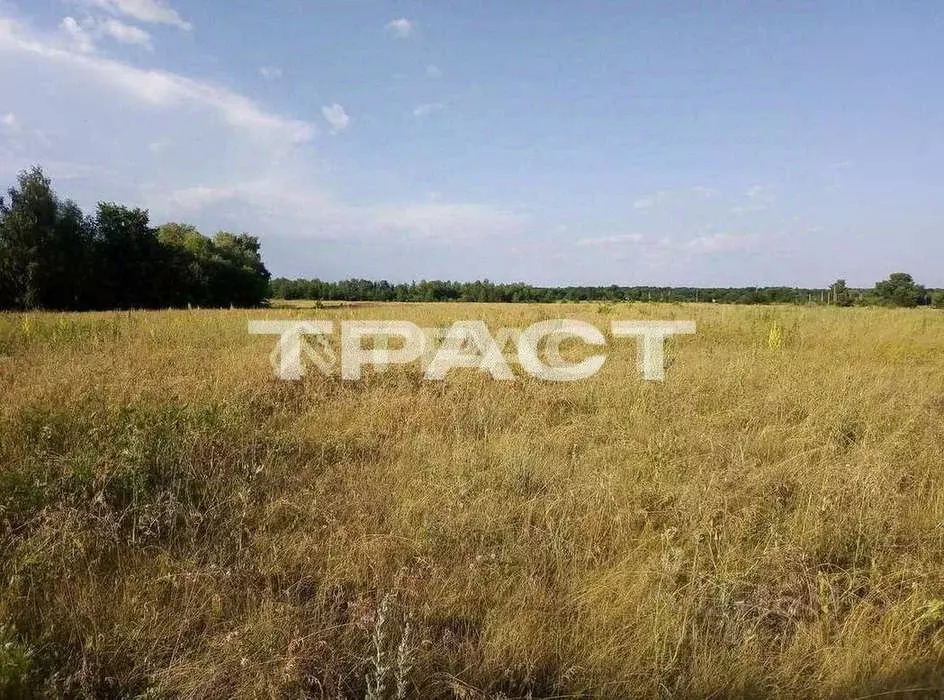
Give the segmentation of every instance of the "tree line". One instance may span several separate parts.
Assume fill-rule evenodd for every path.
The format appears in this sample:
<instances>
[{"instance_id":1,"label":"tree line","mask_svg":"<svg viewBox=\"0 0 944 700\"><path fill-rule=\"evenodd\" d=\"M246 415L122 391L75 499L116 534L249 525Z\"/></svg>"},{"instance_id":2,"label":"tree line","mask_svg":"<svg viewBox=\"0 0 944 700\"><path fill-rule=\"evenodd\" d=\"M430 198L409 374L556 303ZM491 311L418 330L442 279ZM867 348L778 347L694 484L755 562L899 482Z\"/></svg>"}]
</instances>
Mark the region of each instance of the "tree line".
<instances>
[{"instance_id":1,"label":"tree line","mask_svg":"<svg viewBox=\"0 0 944 700\"><path fill-rule=\"evenodd\" d=\"M850 289L844 280L838 280L827 288L767 287L719 288L636 286L579 286L551 287L533 286L521 283L502 284L488 281L463 282L438 280L403 283L357 279L329 282L316 279L295 279L277 278L270 282L270 297L274 299L328 301L390 301L413 302L452 301L514 303L544 303L589 301L606 302L632 301L637 302L703 302L749 304L828 304L841 306L872 305L911 307L931 304L944 309L944 290L933 291L915 283L910 274L894 272L888 279L878 283L871 289Z\"/></svg>"},{"instance_id":2,"label":"tree line","mask_svg":"<svg viewBox=\"0 0 944 700\"><path fill-rule=\"evenodd\" d=\"M704 302L750 304L789 304L878 305L908 307L931 305L944 309L944 290L930 290L916 283L908 273L894 273L870 289L852 289L841 278L827 288L767 287L716 288L615 285L548 287L516 283L429 281L402 283L356 279L331 282L314 279L271 279L260 255L260 243L255 236L222 231L209 238L188 224L168 223L153 228L146 210L101 202L93 215L86 215L73 201L59 199L41 168L35 167L20 174L15 185L0 200L0 309L49 309L72 310L140 308L257 306L269 299L329 301L395 301L418 302L451 301L521 303L650 301L655 302Z\"/></svg>"},{"instance_id":3,"label":"tree line","mask_svg":"<svg viewBox=\"0 0 944 700\"><path fill-rule=\"evenodd\" d=\"M146 210L102 202L93 215L86 215L74 201L60 199L52 189L51 181L38 166L20 174L15 185L0 200L0 308L77 310L141 308L251 306L263 303L268 296L270 275L261 260L259 239L245 233L237 234L222 231L209 238L187 224L169 223L153 228Z\"/></svg>"}]
</instances>

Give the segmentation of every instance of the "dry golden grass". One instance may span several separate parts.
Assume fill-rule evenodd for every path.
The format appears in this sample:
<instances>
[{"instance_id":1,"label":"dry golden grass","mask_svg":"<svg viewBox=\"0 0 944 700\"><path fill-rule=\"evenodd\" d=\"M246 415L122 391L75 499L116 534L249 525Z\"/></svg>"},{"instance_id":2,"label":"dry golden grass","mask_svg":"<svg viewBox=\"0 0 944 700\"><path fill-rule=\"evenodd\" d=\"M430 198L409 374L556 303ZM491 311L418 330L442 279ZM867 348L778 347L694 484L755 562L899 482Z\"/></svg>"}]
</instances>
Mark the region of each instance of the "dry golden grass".
<instances>
[{"instance_id":1,"label":"dry golden grass","mask_svg":"<svg viewBox=\"0 0 944 700\"><path fill-rule=\"evenodd\" d=\"M694 305L401 305L287 310L0 315L0 685L0 694L145 697L506 697L862 697L900 690L894 697L921 697L944 684L944 312ZM632 340L610 340L604 370L588 381L558 384L526 379L501 384L473 371L455 370L444 383L422 382L416 368L396 368L351 384L312 373L298 384L273 380L268 360L273 338L247 335L246 320L262 318L400 318L443 327L455 319L484 319L493 330L551 318L581 318L606 329L613 319L695 319L699 332L669 341L667 380L659 385L638 378Z\"/></svg>"}]
</instances>

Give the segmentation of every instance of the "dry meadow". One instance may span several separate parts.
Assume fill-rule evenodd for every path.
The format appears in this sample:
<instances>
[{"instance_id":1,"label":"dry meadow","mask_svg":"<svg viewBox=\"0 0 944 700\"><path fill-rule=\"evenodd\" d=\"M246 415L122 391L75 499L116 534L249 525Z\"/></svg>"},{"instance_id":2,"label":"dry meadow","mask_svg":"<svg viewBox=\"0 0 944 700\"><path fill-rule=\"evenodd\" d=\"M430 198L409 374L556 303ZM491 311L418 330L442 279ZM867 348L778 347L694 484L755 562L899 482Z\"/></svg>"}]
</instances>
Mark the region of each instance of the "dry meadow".
<instances>
[{"instance_id":1,"label":"dry meadow","mask_svg":"<svg viewBox=\"0 0 944 700\"><path fill-rule=\"evenodd\" d=\"M0 315L0 695L177 698L462 698L925 697L944 683L944 311L596 303L573 305L390 304L306 309ZM247 334L247 319L403 319L440 327L459 319L482 319L494 330L551 318L579 318L605 329L616 319L694 319L699 331L667 341L667 381L645 383L637 373L632 339L609 340L603 370L587 381L555 384L525 377L501 383L473 370L454 370L444 382L423 381L417 366L393 368L350 383L312 371L299 383L274 380L268 358L274 339Z\"/></svg>"}]
</instances>

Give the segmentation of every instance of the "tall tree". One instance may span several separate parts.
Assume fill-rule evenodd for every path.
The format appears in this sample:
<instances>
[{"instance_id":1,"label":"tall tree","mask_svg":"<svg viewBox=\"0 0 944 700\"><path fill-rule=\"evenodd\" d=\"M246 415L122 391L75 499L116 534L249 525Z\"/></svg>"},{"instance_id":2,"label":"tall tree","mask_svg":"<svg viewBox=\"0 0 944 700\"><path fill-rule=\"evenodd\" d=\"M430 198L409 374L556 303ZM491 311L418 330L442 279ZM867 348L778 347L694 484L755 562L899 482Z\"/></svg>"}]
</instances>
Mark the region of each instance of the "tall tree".
<instances>
[{"instance_id":1,"label":"tall tree","mask_svg":"<svg viewBox=\"0 0 944 700\"><path fill-rule=\"evenodd\" d=\"M170 222L159 227L157 233L158 241L164 249L165 267L162 271L162 285L171 291L168 300L170 306L183 306L190 304L199 306L208 305L208 270L212 247L211 242L192 225Z\"/></svg>"},{"instance_id":2,"label":"tall tree","mask_svg":"<svg viewBox=\"0 0 944 700\"><path fill-rule=\"evenodd\" d=\"M255 305L266 300L270 276L261 259L259 240L251 235L220 232L211 240L188 224L168 223L158 229L151 227L147 210L100 202L94 217L86 217L75 203L58 199L42 169L35 167L20 174L16 183L0 201L0 308L52 308L59 309L152 308L193 304L206 306Z\"/></svg>"},{"instance_id":3,"label":"tall tree","mask_svg":"<svg viewBox=\"0 0 944 700\"><path fill-rule=\"evenodd\" d=\"M267 297L270 275L262 261L260 251L261 246L257 238L245 233L237 234L221 231L216 234L212 240L213 257L211 271L211 296L218 305L228 303L240 306L251 306L261 304Z\"/></svg>"},{"instance_id":4,"label":"tall tree","mask_svg":"<svg viewBox=\"0 0 944 700\"><path fill-rule=\"evenodd\" d=\"M160 279L159 272L165 263L163 252L154 229L150 227L148 211L136 208L131 209L114 203L99 203L96 219L96 252L101 280L99 306L115 308L151 308L163 305L165 295L159 285Z\"/></svg>"},{"instance_id":5,"label":"tall tree","mask_svg":"<svg viewBox=\"0 0 944 700\"><path fill-rule=\"evenodd\" d=\"M891 273L888 279L877 283L875 287L875 293L882 304L901 307L913 307L926 302L927 293L924 287L915 283L911 275L903 272Z\"/></svg>"},{"instance_id":6,"label":"tall tree","mask_svg":"<svg viewBox=\"0 0 944 700\"><path fill-rule=\"evenodd\" d=\"M846 284L845 279L839 279L830 286L830 294L832 303L842 307L847 307L852 305L853 301L852 295Z\"/></svg>"},{"instance_id":7,"label":"tall tree","mask_svg":"<svg viewBox=\"0 0 944 700\"><path fill-rule=\"evenodd\" d=\"M0 307L74 309L84 308L89 304L90 265L93 225L73 201L60 201L52 189L50 181L37 166L20 174L16 185L8 190L9 202L0 197Z\"/></svg>"},{"instance_id":8,"label":"tall tree","mask_svg":"<svg viewBox=\"0 0 944 700\"><path fill-rule=\"evenodd\" d=\"M55 274L55 265L51 254L55 239L58 205L49 180L38 167L19 174L17 185L8 190L9 203L0 197L0 274L3 278L2 288L9 297L6 305L22 308L33 308L43 306L46 301L47 292Z\"/></svg>"}]
</instances>

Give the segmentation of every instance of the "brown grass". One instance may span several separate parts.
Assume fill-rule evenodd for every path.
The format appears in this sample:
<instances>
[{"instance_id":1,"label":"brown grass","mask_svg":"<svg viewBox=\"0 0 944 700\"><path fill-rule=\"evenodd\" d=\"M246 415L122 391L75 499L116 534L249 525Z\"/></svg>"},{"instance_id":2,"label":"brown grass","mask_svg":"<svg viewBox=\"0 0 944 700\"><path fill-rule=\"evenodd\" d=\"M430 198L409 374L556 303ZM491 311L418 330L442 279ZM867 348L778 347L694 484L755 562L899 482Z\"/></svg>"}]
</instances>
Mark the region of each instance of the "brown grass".
<instances>
[{"instance_id":1,"label":"brown grass","mask_svg":"<svg viewBox=\"0 0 944 700\"><path fill-rule=\"evenodd\" d=\"M922 697L944 683L944 314L932 311L692 305L390 305L323 309L0 315L0 680L0 694L145 697L507 697L862 697L895 691L894 697ZM667 382L646 384L635 373L632 340L609 341L604 369L592 380L558 385L525 378L502 384L473 371L456 370L442 383L421 381L417 368L397 368L352 384L312 373L297 384L275 381L267 361L273 339L247 335L247 318L405 318L426 325L447 325L454 319L484 319L493 330L549 318L582 318L605 329L613 319L696 319L698 334L669 341Z\"/></svg>"}]
</instances>

